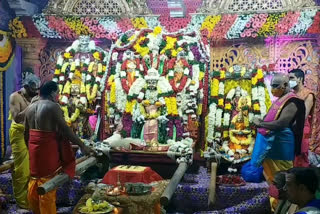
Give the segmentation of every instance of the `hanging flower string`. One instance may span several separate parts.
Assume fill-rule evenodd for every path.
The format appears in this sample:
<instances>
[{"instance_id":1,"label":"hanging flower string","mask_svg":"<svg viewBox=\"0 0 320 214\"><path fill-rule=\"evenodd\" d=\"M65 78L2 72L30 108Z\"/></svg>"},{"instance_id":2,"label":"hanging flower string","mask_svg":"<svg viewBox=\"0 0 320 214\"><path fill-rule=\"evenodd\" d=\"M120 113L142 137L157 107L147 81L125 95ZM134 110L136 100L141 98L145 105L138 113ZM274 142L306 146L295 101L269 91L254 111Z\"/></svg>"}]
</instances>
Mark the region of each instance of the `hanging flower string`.
<instances>
[{"instance_id":1,"label":"hanging flower string","mask_svg":"<svg viewBox=\"0 0 320 214\"><path fill-rule=\"evenodd\" d=\"M307 31L307 33L314 34L319 34L320 32L320 11L318 11L315 16L313 20L313 22L311 26Z\"/></svg>"},{"instance_id":2,"label":"hanging flower string","mask_svg":"<svg viewBox=\"0 0 320 214\"><path fill-rule=\"evenodd\" d=\"M212 35L212 39L216 40L220 40L225 39L227 38L227 34L228 30L232 27L237 18L237 15L235 14L231 14L233 15L223 15L222 18L215 27L213 32Z\"/></svg>"},{"instance_id":3,"label":"hanging flower string","mask_svg":"<svg viewBox=\"0 0 320 214\"><path fill-rule=\"evenodd\" d=\"M248 14L244 15L239 15L236 21L230 29L227 34L227 37L228 39L239 38L241 34L245 28L246 26L251 20L252 15Z\"/></svg>"},{"instance_id":4,"label":"hanging flower string","mask_svg":"<svg viewBox=\"0 0 320 214\"><path fill-rule=\"evenodd\" d=\"M278 23L281 19L282 18L287 14L285 13L277 13L273 14L269 14L266 21L262 26L258 32L258 36L261 37L263 37L272 36L276 34L275 28Z\"/></svg>"},{"instance_id":5,"label":"hanging flower string","mask_svg":"<svg viewBox=\"0 0 320 214\"><path fill-rule=\"evenodd\" d=\"M301 35L305 34L308 28L312 25L313 21L313 17L315 17L317 10L313 9L307 9L309 10L305 10L300 13L300 16L297 23L294 25L292 27L289 31L288 34L291 35Z\"/></svg>"},{"instance_id":6,"label":"hanging flower string","mask_svg":"<svg viewBox=\"0 0 320 214\"><path fill-rule=\"evenodd\" d=\"M77 37L76 31L75 33L64 21L63 18L54 16L49 16L48 19L48 26L53 29L57 31L63 37L69 39L73 39Z\"/></svg>"},{"instance_id":7,"label":"hanging flower string","mask_svg":"<svg viewBox=\"0 0 320 214\"><path fill-rule=\"evenodd\" d=\"M213 16L207 16L202 24L201 29L200 27L200 31L208 30L207 31L207 36L210 37L212 32L213 32L213 30L217 24L221 19L221 15L217 15Z\"/></svg>"},{"instance_id":8,"label":"hanging flower string","mask_svg":"<svg viewBox=\"0 0 320 214\"><path fill-rule=\"evenodd\" d=\"M134 27L134 28L139 30L140 29L148 28L148 26L146 20L145 21L144 17L139 17L131 19L132 23Z\"/></svg>"},{"instance_id":9,"label":"hanging flower string","mask_svg":"<svg viewBox=\"0 0 320 214\"><path fill-rule=\"evenodd\" d=\"M258 35L259 29L264 25L267 20L268 14L256 14L246 23L245 28L245 30L241 33L241 37L251 37L256 38Z\"/></svg>"},{"instance_id":10,"label":"hanging flower string","mask_svg":"<svg viewBox=\"0 0 320 214\"><path fill-rule=\"evenodd\" d=\"M316 33L319 20L319 11L311 9L304 9L304 10L293 12L274 13L266 14L249 14L241 15L229 14L210 16L205 16L201 14L194 15L183 18L171 18L163 16L157 17L137 17L132 19L124 18L117 20L113 17L103 17L99 18L83 17L60 17L46 16L42 14L32 16L34 24L44 38L65 38L70 39L75 38L79 35L90 35L96 38L103 38L110 39L115 41L124 33L133 29L137 30L151 28L158 26L162 27L164 33L168 34L171 33L173 34L199 32L203 35L209 38L220 39L231 39L243 37L250 37L254 38L258 36L265 37L278 34L283 35L287 34L294 35L300 35L306 33ZM23 32L20 36L26 36Z\"/></svg>"},{"instance_id":11,"label":"hanging flower string","mask_svg":"<svg viewBox=\"0 0 320 214\"><path fill-rule=\"evenodd\" d=\"M300 12L296 11L297 12L290 12L292 11L288 12L286 16L283 17L275 27L276 32L280 35L284 35L284 34L288 33L288 32L294 25L298 23L298 20L300 16Z\"/></svg>"}]
</instances>

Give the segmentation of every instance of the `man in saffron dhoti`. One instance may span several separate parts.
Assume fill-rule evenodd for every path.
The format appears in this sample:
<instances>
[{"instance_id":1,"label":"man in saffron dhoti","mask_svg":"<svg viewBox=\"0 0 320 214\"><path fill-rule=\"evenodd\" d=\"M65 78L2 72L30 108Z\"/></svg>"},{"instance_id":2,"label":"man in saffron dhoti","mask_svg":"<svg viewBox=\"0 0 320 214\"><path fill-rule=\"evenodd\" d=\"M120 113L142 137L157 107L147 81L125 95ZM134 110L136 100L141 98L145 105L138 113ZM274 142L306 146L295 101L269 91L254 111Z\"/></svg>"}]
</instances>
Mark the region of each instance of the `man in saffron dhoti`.
<instances>
[{"instance_id":1,"label":"man in saffron dhoti","mask_svg":"<svg viewBox=\"0 0 320 214\"><path fill-rule=\"evenodd\" d=\"M295 94L290 92L289 83L289 76L282 74L278 74L273 77L271 84L272 91L272 95L279 98L273 103L263 121L262 119L254 118L253 122L258 127L258 131L251 161L246 165L245 165L242 171L244 177L249 176L255 166L257 169L262 163L264 175L269 184L272 182L277 171L284 171L293 167L293 162L295 155L299 155L301 151L301 145L305 115L305 106L303 100L299 99ZM253 166L247 170L246 170L248 166Z\"/></svg>"},{"instance_id":2,"label":"man in saffron dhoti","mask_svg":"<svg viewBox=\"0 0 320 214\"><path fill-rule=\"evenodd\" d=\"M300 69L294 69L289 72L290 81L289 82L290 87L297 96L304 101L306 109L305 120L304 130L302 143L301 150L301 154L296 157L294 163L294 167L308 167L309 165L308 152L309 154L309 143L310 145L310 153L315 156L316 154L320 155L320 144L315 142L310 142L312 131L312 126L314 110L315 98L315 94L310 90L305 87L304 88L305 73ZM320 162L320 158L318 163L313 163L311 164L317 166Z\"/></svg>"},{"instance_id":3,"label":"man in saffron dhoti","mask_svg":"<svg viewBox=\"0 0 320 214\"><path fill-rule=\"evenodd\" d=\"M28 187L28 195L29 205L32 211L36 214L56 214L56 190L51 191L44 195L39 196L37 192L37 188L55 176L58 172L62 171L66 173L72 178L75 174L75 157L73 153L71 145L69 141L79 146L84 154L88 155L94 152L89 147L85 146L81 140L75 135L65 121L60 107L57 103L59 92L57 84L53 81L49 81L40 88L40 100L30 105L26 112L25 127L26 141L28 141L30 161L30 181Z\"/></svg>"},{"instance_id":4,"label":"man in saffron dhoti","mask_svg":"<svg viewBox=\"0 0 320 214\"><path fill-rule=\"evenodd\" d=\"M10 110L9 114L9 118L12 122L9 131L9 137L12 150L12 154L14 163L14 169L12 173L13 190L15 199L19 207L26 209L28 208L27 192L27 188L30 174L29 169L29 155L26 143L24 137L24 130L25 128L23 124L26 110L30 103L33 97L37 96L40 81L38 77L32 74L26 77L23 88L18 91L11 94L9 102Z\"/></svg>"}]
</instances>

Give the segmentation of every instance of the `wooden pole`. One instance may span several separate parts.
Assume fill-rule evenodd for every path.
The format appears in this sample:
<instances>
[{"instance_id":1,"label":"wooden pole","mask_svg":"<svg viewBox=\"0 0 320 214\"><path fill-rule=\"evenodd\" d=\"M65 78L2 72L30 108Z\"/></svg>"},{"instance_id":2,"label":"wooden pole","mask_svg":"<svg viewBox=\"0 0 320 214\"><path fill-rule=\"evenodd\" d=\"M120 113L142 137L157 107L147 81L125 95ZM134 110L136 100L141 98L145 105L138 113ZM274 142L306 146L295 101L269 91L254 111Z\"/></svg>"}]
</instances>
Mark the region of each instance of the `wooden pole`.
<instances>
[{"instance_id":1,"label":"wooden pole","mask_svg":"<svg viewBox=\"0 0 320 214\"><path fill-rule=\"evenodd\" d=\"M208 203L209 207L213 205L215 203L216 197L216 180L217 168L217 164L216 162L212 162L211 165L211 176L209 190L209 194Z\"/></svg>"},{"instance_id":2,"label":"wooden pole","mask_svg":"<svg viewBox=\"0 0 320 214\"><path fill-rule=\"evenodd\" d=\"M76 164L80 164L81 163L89 158L88 156L84 156L82 157L81 157L77 159L76 160Z\"/></svg>"},{"instance_id":3,"label":"wooden pole","mask_svg":"<svg viewBox=\"0 0 320 214\"><path fill-rule=\"evenodd\" d=\"M14 164L13 161L8 161L8 162L0 166L0 173L1 173L5 171L12 168Z\"/></svg>"},{"instance_id":4,"label":"wooden pole","mask_svg":"<svg viewBox=\"0 0 320 214\"><path fill-rule=\"evenodd\" d=\"M177 186L184 175L188 167L188 164L184 162L183 162L181 163L180 163L172 178L171 178L169 183L165 190L164 191L160 199L160 202L162 206L166 206L168 205L171 198L177 187Z\"/></svg>"},{"instance_id":5,"label":"wooden pole","mask_svg":"<svg viewBox=\"0 0 320 214\"><path fill-rule=\"evenodd\" d=\"M67 174L63 173L57 175L50 180L39 187L38 187L37 191L39 195L43 195L55 189L59 186L63 185L66 182L70 180L70 178ZM76 167L76 175L80 175L84 172L90 167L96 164L97 163L97 159L95 157L83 158L82 157L82 162L77 164Z\"/></svg>"}]
</instances>

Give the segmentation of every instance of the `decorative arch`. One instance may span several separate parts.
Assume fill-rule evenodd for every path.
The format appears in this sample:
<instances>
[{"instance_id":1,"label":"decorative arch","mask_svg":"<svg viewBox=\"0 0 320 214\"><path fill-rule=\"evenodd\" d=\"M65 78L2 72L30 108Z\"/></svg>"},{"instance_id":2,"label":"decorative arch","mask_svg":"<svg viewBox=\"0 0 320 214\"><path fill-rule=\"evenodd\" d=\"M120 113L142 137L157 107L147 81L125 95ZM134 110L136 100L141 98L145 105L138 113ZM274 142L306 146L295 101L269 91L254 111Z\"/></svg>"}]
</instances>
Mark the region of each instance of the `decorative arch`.
<instances>
[{"instance_id":1,"label":"decorative arch","mask_svg":"<svg viewBox=\"0 0 320 214\"><path fill-rule=\"evenodd\" d=\"M62 15L85 16L121 16L134 17L132 16L151 14L149 8L147 7L146 0L134 0L130 1L122 0L49 0L48 5L44 11L45 14L50 15Z\"/></svg>"}]
</instances>

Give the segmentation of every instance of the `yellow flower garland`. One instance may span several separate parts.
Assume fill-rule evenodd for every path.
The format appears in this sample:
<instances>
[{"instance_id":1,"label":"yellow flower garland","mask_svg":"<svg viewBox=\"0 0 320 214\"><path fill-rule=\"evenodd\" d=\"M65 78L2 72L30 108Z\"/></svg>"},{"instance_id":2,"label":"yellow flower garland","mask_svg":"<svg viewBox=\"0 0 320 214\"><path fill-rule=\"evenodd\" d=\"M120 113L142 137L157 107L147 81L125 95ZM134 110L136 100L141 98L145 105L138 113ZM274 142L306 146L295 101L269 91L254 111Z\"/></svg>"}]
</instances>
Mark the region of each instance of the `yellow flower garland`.
<instances>
[{"instance_id":1,"label":"yellow flower garland","mask_svg":"<svg viewBox=\"0 0 320 214\"><path fill-rule=\"evenodd\" d=\"M66 69L70 64L71 63L67 62L63 64L61 69L61 73L65 74L66 70Z\"/></svg>"},{"instance_id":2,"label":"yellow flower garland","mask_svg":"<svg viewBox=\"0 0 320 214\"><path fill-rule=\"evenodd\" d=\"M69 18L65 18L64 20L67 26L72 30L78 35L92 35L92 33L89 28L89 27L84 24L81 20L80 18L76 17L67 17Z\"/></svg>"},{"instance_id":3,"label":"yellow flower garland","mask_svg":"<svg viewBox=\"0 0 320 214\"><path fill-rule=\"evenodd\" d=\"M139 29L148 28L148 27L147 23L143 17L139 17L131 19L131 21L133 25L136 29Z\"/></svg>"},{"instance_id":4,"label":"yellow flower garland","mask_svg":"<svg viewBox=\"0 0 320 214\"><path fill-rule=\"evenodd\" d=\"M263 77L263 73L262 69L258 69L257 71L257 75L255 76L259 79L262 79Z\"/></svg>"},{"instance_id":5,"label":"yellow flower garland","mask_svg":"<svg viewBox=\"0 0 320 214\"><path fill-rule=\"evenodd\" d=\"M143 115L145 119L155 119L159 117L161 113L160 110L156 110L158 111L156 113L148 114L146 113L145 108L143 104L141 104L139 105L141 114Z\"/></svg>"},{"instance_id":6,"label":"yellow flower garland","mask_svg":"<svg viewBox=\"0 0 320 214\"><path fill-rule=\"evenodd\" d=\"M96 82L93 87L92 92L91 89L91 84L86 84L85 89L85 90L87 97L89 103L92 103L96 97L97 95L98 89L98 85ZM91 74L93 70L93 65L94 67L95 62L91 62L88 67L88 72ZM98 63L98 73L101 73L103 68L102 63Z\"/></svg>"},{"instance_id":7,"label":"yellow flower garland","mask_svg":"<svg viewBox=\"0 0 320 214\"><path fill-rule=\"evenodd\" d=\"M61 109L63 110L64 114L65 121L67 122L68 126L71 126L72 123L76 121L80 114L80 109L78 108L77 107L75 111L71 116L70 118L69 116L68 107L66 106L62 106Z\"/></svg>"},{"instance_id":8,"label":"yellow flower garland","mask_svg":"<svg viewBox=\"0 0 320 214\"><path fill-rule=\"evenodd\" d=\"M15 38L26 38L28 37L26 29L23 24L22 21L18 20L21 18L17 17L15 19L11 20L9 24L9 28L12 33L12 37Z\"/></svg>"},{"instance_id":9,"label":"yellow flower garland","mask_svg":"<svg viewBox=\"0 0 320 214\"><path fill-rule=\"evenodd\" d=\"M71 92L71 82L69 81L68 80L63 88L63 90L62 94L68 94L68 96Z\"/></svg>"},{"instance_id":10,"label":"yellow flower garland","mask_svg":"<svg viewBox=\"0 0 320 214\"><path fill-rule=\"evenodd\" d=\"M201 29L200 27L200 31L204 29L207 29L209 31L209 35L208 35L209 37L217 23L221 20L221 15L216 15L214 16L207 16L202 24Z\"/></svg>"},{"instance_id":11,"label":"yellow flower garland","mask_svg":"<svg viewBox=\"0 0 320 214\"><path fill-rule=\"evenodd\" d=\"M60 75L61 71L60 69L55 69L55 71L54 75L56 75L56 76Z\"/></svg>"},{"instance_id":12,"label":"yellow flower garland","mask_svg":"<svg viewBox=\"0 0 320 214\"><path fill-rule=\"evenodd\" d=\"M165 99L164 97L167 109L167 113L168 115L172 115L171 101L169 97L165 97Z\"/></svg>"},{"instance_id":13,"label":"yellow flower garland","mask_svg":"<svg viewBox=\"0 0 320 214\"><path fill-rule=\"evenodd\" d=\"M146 39L146 37L142 36L144 37L140 37L136 42L134 46L133 46L137 53L139 53L142 57L148 54L150 50L149 49L146 45L146 47L142 47L141 48L140 43Z\"/></svg>"},{"instance_id":14,"label":"yellow flower garland","mask_svg":"<svg viewBox=\"0 0 320 214\"><path fill-rule=\"evenodd\" d=\"M215 78L211 80L211 96L216 97L218 96L219 92L219 80Z\"/></svg>"},{"instance_id":15,"label":"yellow flower garland","mask_svg":"<svg viewBox=\"0 0 320 214\"><path fill-rule=\"evenodd\" d=\"M116 84L114 80L114 77L116 76L112 75L108 78L108 82L107 83L109 87L110 85L110 93L109 102L113 104L116 102Z\"/></svg>"},{"instance_id":16,"label":"yellow flower garland","mask_svg":"<svg viewBox=\"0 0 320 214\"><path fill-rule=\"evenodd\" d=\"M230 140L234 143L238 145L250 145L252 140L252 138L251 133L245 141L240 141L235 137L232 135L230 135Z\"/></svg>"},{"instance_id":17,"label":"yellow flower garland","mask_svg":"<svg viewBox=\"0 0 320 214\"><path fill-rule=\"evenodd\" d=\"M173 116L177 116L178 114L177 102L175 97L165 97L165 101L167 109L167 114Z\"/></svg>"},{"instance_id":18,"label":"yellow flower garland","mask_svg":"<svg viewBox=\"0 0 320 214\"><path fill-rule=\"evenodd\" d=\"M114 81L111 86L110 95L110 103L114 104L116 101L116 85Z\"/></svg>"},{"instance_id":19,"label":"yellow flower garland","mask_svg":"<svg viewBox=\"0 0 320 214\"><path fill-rule=\"evenodd\" d=\"M125 112L131 114L133 113L133 109L136 103L136 100L131 100L133 101L127 101L126 103Z\"/></svg>"},{"instance_id":20,"label":"yellow flower garland","mask_svg":"<svg viewBox=\"0 0 320 214\"><path fill-rule=\"evenodd\" d=\"M86 92L87 98L90 104L91 103L92 103L96 97L98 89L98 84L94 84L92 91L90 93L91 86L92 85L88 84L86 86Z\"/></svg>"},{"instance_id":21,"label":"yellow flower garland","mask_svg":"<svg viewBox=\"0 0 320 214\"><path fill-rule=\"evenodd\" d=\"M154 28L153 34L156 35L160 34L162 32L162 28L159 26L158 26Z\"/></svg>"},{"instance_id":22,"label":"yellow flower garland","mask_svg":"<svg viewBox=\"0 0 320 214\"><path fill-rule=\"evenodd\" d=\"M231 110L232 109L232 105L229 103L228 102L225 106L226 111L227 110Z\"/></svg>"},{"instance_id":23,"label":"yellow flower garland","mask_svg":"<svg viewBox=\"0 0 320 214\"><path fill-rule=\"evenodd\" d=\"M278 14L269 14L267 19L265 23L263 24L258 33L259 36L261 36L265 37L275 35L276 32L275 29L276 26L281 19L282 18L287 14L283 12L284 13Z\"/></svg>"},{"instance_id":24,"label":"yellow flower garland","mask_svg":"<svg viewBox=\"0 0 320 214\"><path fill-rule=\"evenodd\" d=\"M202 114L203 104L199 103L201 104L198 104L197 113L198 117L199 116Z\"/></svg>"},{"instance_id":25,"label":"yellow flower garland","mask_svg":"<svg viewBox=\"0 0 320 214\"><path fill-rule=\"evenodd\" d=\"M166 45L163 50L162 49L160 53L163 54L164 54L166 50L173 50L175 46L176 41L177 43L177 38L172 37L168 36L166 38L166 43L167 41Z\"/></svg>"}]
</instances>

